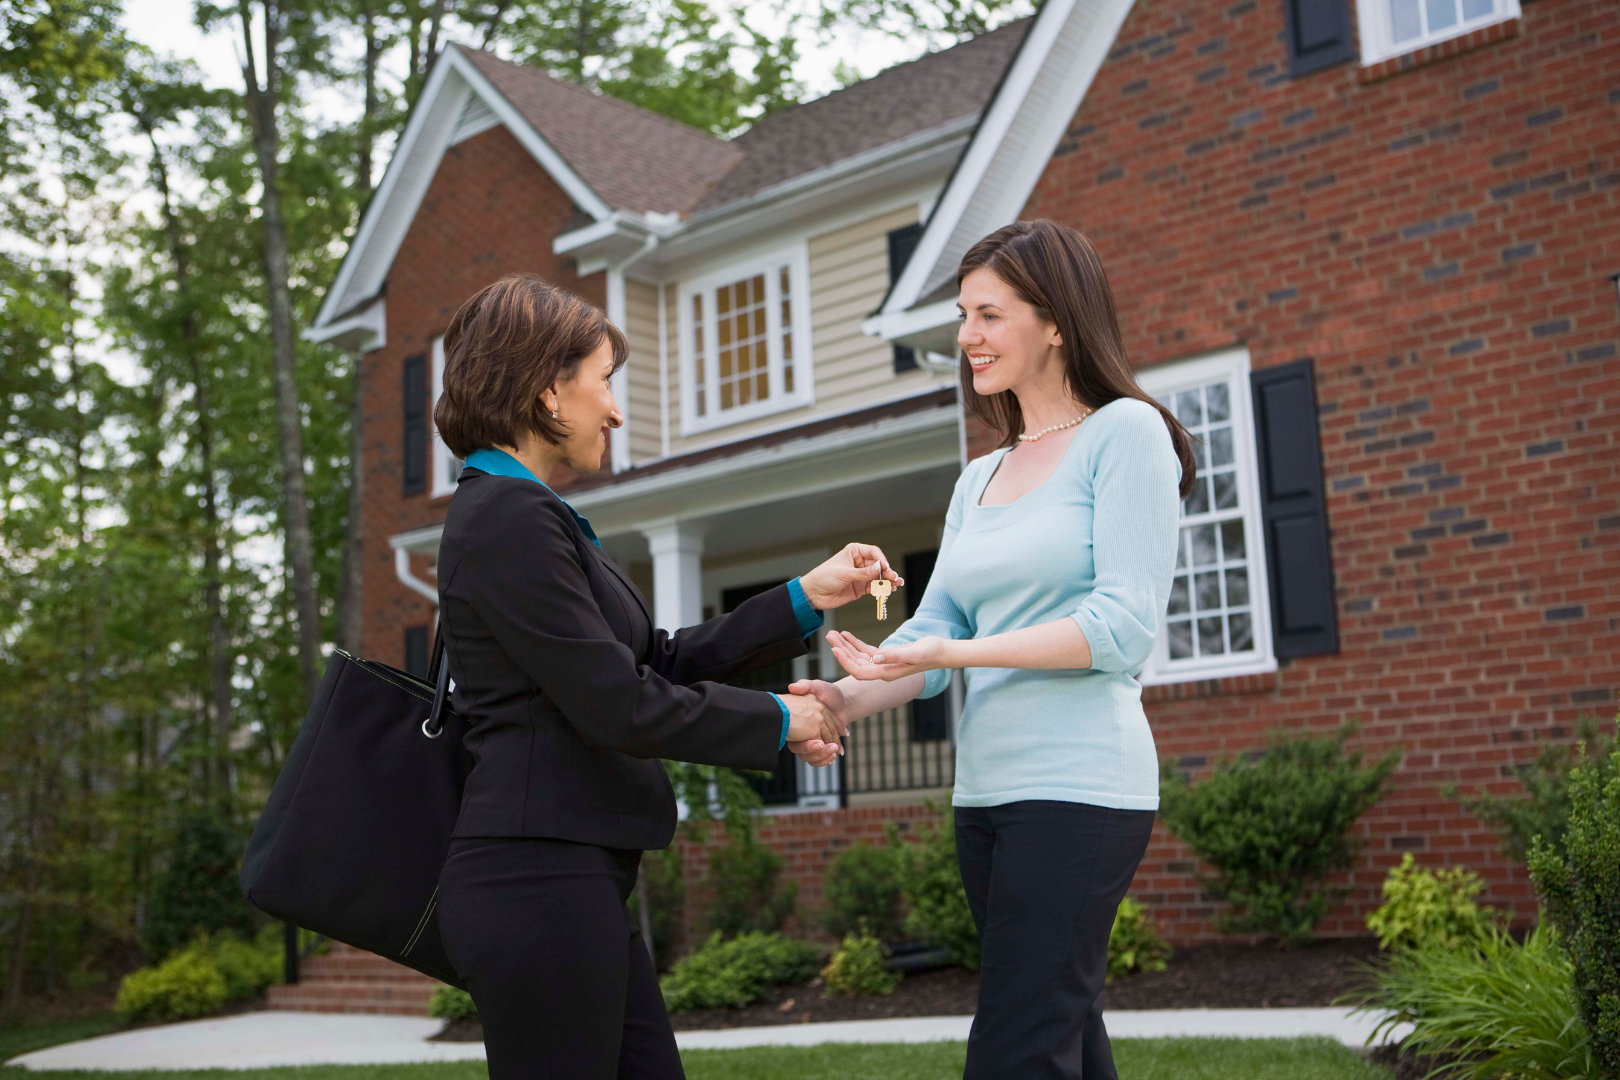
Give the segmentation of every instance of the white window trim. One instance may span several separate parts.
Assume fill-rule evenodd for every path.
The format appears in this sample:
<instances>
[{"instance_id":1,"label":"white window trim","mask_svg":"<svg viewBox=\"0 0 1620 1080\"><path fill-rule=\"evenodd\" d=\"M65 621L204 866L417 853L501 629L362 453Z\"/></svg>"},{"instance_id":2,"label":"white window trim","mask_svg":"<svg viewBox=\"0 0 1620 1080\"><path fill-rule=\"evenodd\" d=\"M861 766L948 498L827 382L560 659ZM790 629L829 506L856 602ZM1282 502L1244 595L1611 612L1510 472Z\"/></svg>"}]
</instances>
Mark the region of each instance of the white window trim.
<instances>
[{"instance_id":1,"label":"white window trim","mask_svg":"<svg viewBox=\"0 0 1620 1080\"><path fill-rule=\"evenodd\" d=\"M807 243L803 241L679 284L678 309L682 436L688 436L814 404L814 364L811 341L811 305ZM780 310L777 302L767 304L769 371L772 393L768 399L720 412L718 405L718 339L714 332L715 318L714 289L763 272L769 296L776 296L779 286L775 271L786 263L792 292L795 390L791 395L782 392L782 359L780 345ZM705 356L696 356L691 310L691 296L704 293ZM694 364L706 363L705 391L710 394L704 416L697 415Z\"/></svg>"},{"instance_id":2,"label":"white window trim","mask_svg":"<svg viewBox=\"0 0 1620 1080\"><path fill-rule=\"evenodd\" d=\"M1439 33L1431 33L1406 42L1395 43L1388 0L1356 0L1362 66L1370 66L1466 35L1487 27L1520 18L1521 12L1519 0L1494 0L1501 8L1487 15L1464 21Z\"/></svg>"},{"instance_id":3,"label":"white window trim","mask_svg":"<svg viewBox=\"0 0 1620 1080\"><path fill-rule=\"evenodd\" d=\"M445 355L442 335L433 338L431 354L431 378L429 411L431 458L430 498L440 498L454 495L457 483L449 478L449 464L455 457L439 436L434 419L437 403L443 389Z\"/></svg>"},{"instance_id":4,"label":"white window trim","mask_svg":"<svg viewBox=\"0 0 1620 1080\"><path fill-rule=\"evenodd\" d=\"M1242 506L1249 577L1251 615L1255 650L1238 657L1228 655L1171 661L1168 656L1167 622L1162 626L1151 655L1137 679L1143 685L1155 685L1268 673L1278 669L1273 650L1268 578L1249 372L1251 367L1248 350L1239 348L1192 360L1175 362L1142 370L1138 374L1139 386L1161 402L1175 392L1226 378L1230 384L1239 499ZM1178 519L1178 536L1185 522Z\"/></svg>"}]
</instances>

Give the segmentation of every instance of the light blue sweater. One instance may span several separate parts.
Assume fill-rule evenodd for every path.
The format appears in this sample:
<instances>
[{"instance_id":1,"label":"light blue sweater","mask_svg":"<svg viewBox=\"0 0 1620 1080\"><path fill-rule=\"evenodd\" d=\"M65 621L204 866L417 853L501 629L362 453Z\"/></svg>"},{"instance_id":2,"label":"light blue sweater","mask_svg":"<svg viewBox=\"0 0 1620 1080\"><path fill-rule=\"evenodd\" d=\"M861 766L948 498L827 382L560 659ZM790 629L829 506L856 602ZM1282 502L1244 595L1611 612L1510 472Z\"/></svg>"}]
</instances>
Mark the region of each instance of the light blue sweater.
<instances>
[{"instance_id":1,"label":"light blue sweater","mask_svg":"<svg viewBox=\"0 0 1620 1080\"><path fill-rule=\"evenodd\" d=\"M971 668L965 671L967 691L958 737L954 806L990 806L1025 800L1052 800L1149 811L1158 807L1158 761L1135 676L1149 657L1166 612L1179 535L1179 465L1165 421L1151 405L1128 398L1113 401L1084 420L1048 482L1006 506L979 506L982 493L1007 450L998 450L969 464L955 486L935 569L916 613L882 643L886 648L930 636L972 640L1072 616L1089 641L1093 665L1086 669L1042 670ZM923 698L940 694L949 684L949 671L928 672Z\"/></svg>"}]
</instances>

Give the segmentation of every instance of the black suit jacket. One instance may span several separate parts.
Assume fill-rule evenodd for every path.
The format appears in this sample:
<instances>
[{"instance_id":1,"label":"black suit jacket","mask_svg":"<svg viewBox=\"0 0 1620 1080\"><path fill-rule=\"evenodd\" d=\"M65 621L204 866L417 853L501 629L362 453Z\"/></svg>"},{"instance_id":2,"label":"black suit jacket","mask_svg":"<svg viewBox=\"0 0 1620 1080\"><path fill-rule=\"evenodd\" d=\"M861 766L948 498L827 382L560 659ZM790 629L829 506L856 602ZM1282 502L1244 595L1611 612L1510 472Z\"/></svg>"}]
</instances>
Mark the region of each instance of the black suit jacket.
<instances>
[{"instance_id":1,"label":"black suit jacket","mask_svg":"<svg viewBox=\"0 0 1620 1080\"><path fill-rule=\"evenodd\" d=\"M465 742L474 760L455 833L456 837L551 837L617 848L652 849L668 846L676 825L675 797L658 758L763 770L775 768L782 726L780 707L768 693L722 685L722 680L807 652L785 585L758 595L729 613L671 634L655 628L646 601L625 574L588 540L561 499L542 484L465 468L445 522L438 558L441 624L454 688L451 705L470 722Z\"/></svg>"}]
</instances>

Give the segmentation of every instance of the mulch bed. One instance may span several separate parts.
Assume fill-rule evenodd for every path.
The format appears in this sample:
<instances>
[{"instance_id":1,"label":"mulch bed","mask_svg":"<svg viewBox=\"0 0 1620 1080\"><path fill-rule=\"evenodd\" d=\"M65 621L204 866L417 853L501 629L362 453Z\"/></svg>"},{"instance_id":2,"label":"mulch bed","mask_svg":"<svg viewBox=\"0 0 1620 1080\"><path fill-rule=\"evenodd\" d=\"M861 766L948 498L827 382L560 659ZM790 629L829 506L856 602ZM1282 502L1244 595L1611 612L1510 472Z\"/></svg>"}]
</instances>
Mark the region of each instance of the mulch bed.
<instances>
[{"instance_id":1,"label":"mulch bed","mask_svg":"<svg viewBox=\"0 0 1620 1080\"><path fill-rule=\"evenodd\" d=\"M1356 964L1371 961L1378 952L1373 939L1324 940L1286 951L1269 946L1214 944L1178 949L1167 971L1126 977L1110 985L1104 992L1105 1007L1113 1009L1281 1007L1315 1007L1332 1005L1337 998L1362 986ZM819 978L805 985L771 987L763 999L741 1009L692 1010L671 1017L675 1030L703 1030L797 1023L946 1015L971 1015L977 1009L978 975L955 967L908 974L892 996L871 998L825 998ZM438 1040L477 1041L483 1034L476 1020L449 1024Z\"/></svg>"}]
</instances>

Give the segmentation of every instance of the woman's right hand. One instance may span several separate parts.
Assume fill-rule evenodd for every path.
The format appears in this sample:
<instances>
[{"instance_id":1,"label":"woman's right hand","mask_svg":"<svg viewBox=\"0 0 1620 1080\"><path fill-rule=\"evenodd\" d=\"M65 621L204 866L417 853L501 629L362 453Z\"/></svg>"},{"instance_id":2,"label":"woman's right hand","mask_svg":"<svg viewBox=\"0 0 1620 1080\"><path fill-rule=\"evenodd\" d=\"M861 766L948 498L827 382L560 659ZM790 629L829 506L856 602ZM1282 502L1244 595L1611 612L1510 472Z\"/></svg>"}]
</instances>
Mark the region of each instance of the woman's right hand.
<instances>
[{"instance_id":1,"label":"woman's right hand","mask_svg":"<svg viewBox=\"0 0 1620 1080\"><path fill-rule=\"evenodd\" d=\"M840 725L832 710L817 697L792 693L779 695L789 711L789 724L787 738L788 743L800 743L810 740L817 740L834 745L847 730L847 723Z\"/></svg>"}]
</instances>

